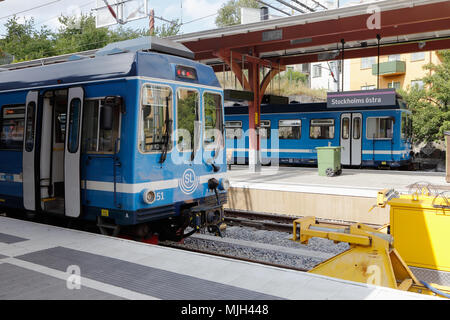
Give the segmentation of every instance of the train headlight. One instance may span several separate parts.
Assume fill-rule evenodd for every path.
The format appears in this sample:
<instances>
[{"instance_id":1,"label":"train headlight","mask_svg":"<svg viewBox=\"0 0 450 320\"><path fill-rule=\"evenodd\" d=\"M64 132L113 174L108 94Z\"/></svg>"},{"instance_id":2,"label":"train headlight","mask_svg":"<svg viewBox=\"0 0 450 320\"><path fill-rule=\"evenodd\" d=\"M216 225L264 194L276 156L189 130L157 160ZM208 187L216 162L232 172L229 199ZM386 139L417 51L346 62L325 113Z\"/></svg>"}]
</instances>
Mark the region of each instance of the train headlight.
<instances>
[{"instance_id":1,"label":"train headlight","mask_svg":"<svg viewBox=\"0 0 450 320\"><path fill-rule=\"evenodd\" d=\"M147 189L143 191L143 201L148 204L152 204L155 200L155 192Z\"/></svg>"},{"instance_id":2,"label":"train headlight","mask_svg":"<svg viewBox=\"0 0 450 320\"><path fill-rule=\"evenodd\" d=\"M229 189L230 185L230 183L228 179L224 178L223 178L219 180L219 189L221 190L225 190L225 191Z\"/></svg>"}]
</instances>

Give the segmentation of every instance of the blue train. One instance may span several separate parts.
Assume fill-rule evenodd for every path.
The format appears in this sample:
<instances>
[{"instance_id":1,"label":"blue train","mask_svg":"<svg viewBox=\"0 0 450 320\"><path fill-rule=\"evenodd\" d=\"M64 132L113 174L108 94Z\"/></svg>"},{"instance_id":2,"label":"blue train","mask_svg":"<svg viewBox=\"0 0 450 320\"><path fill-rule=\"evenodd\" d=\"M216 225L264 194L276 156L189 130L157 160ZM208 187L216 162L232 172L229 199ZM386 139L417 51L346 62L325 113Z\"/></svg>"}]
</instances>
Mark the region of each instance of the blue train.
<instances>
[{"instance_id":1,"label":"blue train","mask_svg":"<svg viewBox=\"0 0 450 320\"><path fill-rule=\"evenodd\" d=\"M96 221L104 234L116 234L120 228L145 237L156 234L165 239L180 239L202 228L217 233L223 220L223 206L227 198L226 162L222 132L224 127L223 92L212 68L192 60L194 54L182 45L151 37L111 44L98 51L94 57L73 56L65 62L0 72L0 211L19 210L45 215L53 214L70 218ZM185 233L189 226L193 230Z\"/></svg>"},{"instance_id":2,"label":"blue train","mask_svg":"<svg viewBox=\"0 0 450 320\"><path fill-rule=\"evenodd\" d=\"M317 147L332 146L341 146L341 163L346 166L369 167L388 166L394 168L402 167L410 165L412 153L411 148L411 134L412 128L411 113L402 99L395 90L382 90L362 91L338 93L329 93L327 103L318 103L302 104L294 103L281 105L277 104L266 104L261 106L261 122L259 130L260 137L261 159L262 164L268 164L276 157L280 163L291 164L317 164ZM226 143L229 162L234 163L244 163L248 161L248 107L236 105L225 108Z\"/></svg>"}]
</instances>

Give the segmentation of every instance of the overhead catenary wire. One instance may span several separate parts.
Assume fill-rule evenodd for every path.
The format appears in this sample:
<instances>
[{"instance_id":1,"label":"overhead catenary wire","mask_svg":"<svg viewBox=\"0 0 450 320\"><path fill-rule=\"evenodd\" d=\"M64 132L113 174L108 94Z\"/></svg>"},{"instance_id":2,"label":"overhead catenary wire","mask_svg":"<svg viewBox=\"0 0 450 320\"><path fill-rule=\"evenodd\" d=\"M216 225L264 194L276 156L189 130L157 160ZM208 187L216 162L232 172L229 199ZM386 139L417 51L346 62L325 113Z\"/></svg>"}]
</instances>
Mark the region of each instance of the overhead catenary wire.
<instances>
[{"instance_id":1,"label":"overhead catenary wire","mask_svg":"<svg viewBox=\"0 0 450 320\"><path fill-rule=\"evenodd\" d=\"M64 0L56 0L46 3L40 5L29 9L23 10L22 11L11 14L1 17L0 16L0 20L15 16L16 15L31 11L37 9L47 6L63 1Z\"/></svg>"},{"instance_id":2,"label":"overhead catenary wire","mask_svg":"<svg viewBox=\"0 0 450 320\"><path fill-rule=\"evenodd\" d=\"M257 2L261 3L261 4L271 8L284 14L288 16L290 16L292 15L276 7L272 6L272 5L260 0L256 0Z\"/></svg>"}]
</instances>

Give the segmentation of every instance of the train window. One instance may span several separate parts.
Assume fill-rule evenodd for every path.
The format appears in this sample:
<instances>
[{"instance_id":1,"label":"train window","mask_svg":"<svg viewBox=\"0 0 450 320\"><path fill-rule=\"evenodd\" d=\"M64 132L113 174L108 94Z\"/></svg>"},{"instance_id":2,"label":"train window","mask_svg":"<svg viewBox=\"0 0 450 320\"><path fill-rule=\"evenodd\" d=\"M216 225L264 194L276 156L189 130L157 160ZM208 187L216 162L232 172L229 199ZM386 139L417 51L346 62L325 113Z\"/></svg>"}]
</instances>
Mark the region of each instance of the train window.
<instances>
[{"instance_id":1,"label":"train window","mask_svg":"<svg viewBox=\"0 0 450 320\"><path fill-rule=\"evenodd\" d=\"M356 140L360 139L361 135L361 118L359 117L357 117L353 119L353 139L357 139Z\"/></svg>"},{"instance_id":2,"label":"train window","mask_svg":"<svg viewBox=\"0 0 450 320\"><path fill-rule=\"evenodd\" d=\"M296 140L301 138L301 120L297 119L293 119L295 120L279 120L279 139L294 139Z\"/></svg>"},{"instance_id":3,"label":"train window","mask_svg":"<svg viewBox=\"0 0 450 320\"><path fill-rule=\"evenodd\" d=\"M342 131L341 135L343 140L349 139L350 125L350 121L348 117L344 117L342 121Z\"/></svg>"},{"instance_id":4,"label":"train window","mask_svg":"<svg viewBox=\"0 0 450 320\"><path fill-rule=\"evenodd\" d=\"M263 139L270 139L271 135L271 128L270 120L261 120L261 124L259 132L260 134L260 138Z\"/></svg>"},{"instance_id":5,"label":"train window","mask_svg":"<svg viewBox=\"0 0 450 320\"><path fill-rule=\"evenodd\" d=\"M219 140L217 142L219 145L223 145L223 130L222 107L222 96L218 94L206 92L203 97L204 107L204 145L210 145L215 144L218 137Z\"/></svg>"},{"instance_id":6,"label":"train window","mask_svg":"<svg viewBox=\"0 0 450 320\"><path fill-rule=\"evenodd\" d=\"M334 138L335 126L334 119L312 119L310 122L310 138L313 139L332 139Z\"/></svg>"},{"instance_id":7,"label":"train window","mask_svg":"<svg viewBox=\"0 0 450 320\"><path fill-rule=\"evenodd\" d=\"M24 131L24 126L25 118L24 120L25 106L23 105L19 106L5 106L3 107L0 119L0 149L20 150L22 148Z\"/></svg>"},{"instance_id":8,"label":"train window","mask_svg":"<svg viewBox=\"0 0 450 320\"><path fill-rule=\"evenodd\" d=\"M243 132L242 127L242 122L240 121L226 121L225 123L226 139L241 139L242 137Z\"/></svg>"},{"instance_id":9,"label":"train window","mask_svg":"<svg viewBox=\"0 0 450 320\"><path fill-rule=\"evenodd\" d=\"M404 141L405 140L411 137L412 133L412 120L410 116L407 115L409 114L403 113L402 114L401 133L401 137Z\"/></svg>"},{"instance_id":10,"label":"train window","mask_svg":"<svg viewBox=\"0 0 450 320\"><path fill-rule=\"evenodd\" d=\"M172 92L170 87L151 84L145 84L142 93L142 103L139 145L142 152L159 152L163 150L171 150L172 146L172 142L170 138L172 134L173 105Z\"/></svg>"},{"instance_id":11,"label":"train window","mask_svg":"<svg viewBox=\"0 0 450 320\"><path fill-rule=\"evenodd\" d=\"M76 98L71 100L70 104L69 113L68 133L68 137L67 148L70 153L76 153L78 150L79 140L80 122L81 104L81 100L78 98Z\"/></svg>"},{"instance_id":12,"label":"train window","mask_svg":"<svg viewBox=\"0 0 450 320\"><path fill-rule=\"evenodd\" d=\"M84 100L83 123L83 136L82 140L83 144L83 152L97 153L110 153L120 150L115 150L116 146L115 145L116 141L119 136L120 118L120 107L113 107L112 124L111 128L102 127L102 109L105 103L105 99L96 99L94 100ZM117 148L119 148L118 144Z\"/></svg>"},{"instance_id":13,"label":"train window","mask_svg":"<svg viewBox=\"0 0 450 320\"><path fill-rule=\"evenodd\" d=\"M34 101L28 103L27 108L26 124L25 139L25 149L27 152L31 152L33 150L34 146L35 124L35 113L36 105Z\"/></svg>"},{"instance_id":14,"label":"train window","mask_svg":"<svg viewBox=\"0 0 450 320\"><path fill-rule=\"evenodd\" d=\"M393 128L394 122L392 118L386 117L380 118L382 117L371 117L367 119L367 124L366 135L367 139L392 139L393 135Z\"/></svg>"},{"instance_id":15,"label":"train window","mask_svg":"<svg viewBox=\"0 0 450 320\"><path fill-rule=\"evenodd\" d=\"M177 149L180 151L191 151L195 150L199 147L198 142L198 137L200 120L199 115L199 95L198 91L186 89L179 89L177 92L177 135L176 139L177 143Z\"/></svg>"}]
</instances>

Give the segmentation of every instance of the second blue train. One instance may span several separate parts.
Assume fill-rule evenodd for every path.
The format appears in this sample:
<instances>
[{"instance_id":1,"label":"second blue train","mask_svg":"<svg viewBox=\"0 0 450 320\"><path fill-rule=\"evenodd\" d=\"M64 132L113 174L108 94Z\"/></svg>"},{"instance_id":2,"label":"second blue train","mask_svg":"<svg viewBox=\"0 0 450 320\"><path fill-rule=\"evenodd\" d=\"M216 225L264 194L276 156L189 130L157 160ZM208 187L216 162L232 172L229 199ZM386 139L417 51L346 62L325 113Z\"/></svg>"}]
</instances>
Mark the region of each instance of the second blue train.
<instances>
[{"instance_id":1,"label":"second blue train","mask_svg":"<svg viewBox=\"0 0 450 320\"><path fill-rule=\"evenodd\" d=\"M317 164L317 147L332 146L341 146L341 165L356 167L389 167L396 168L410 166L412 158L411 141L412 125L411 114L401 96L393 90L379 90L333 93L328 94L327 102L303 104L298 103L282 104L266 104L261 106L261 121L259 131L261 155L261 163L270 164L276 157L280 164ZM248 162L249 141L248 136L248 106L234 105L225 108L226 144L228 152L228 160L232 163L244 163Z\"/></svg>"}]
</instances>

